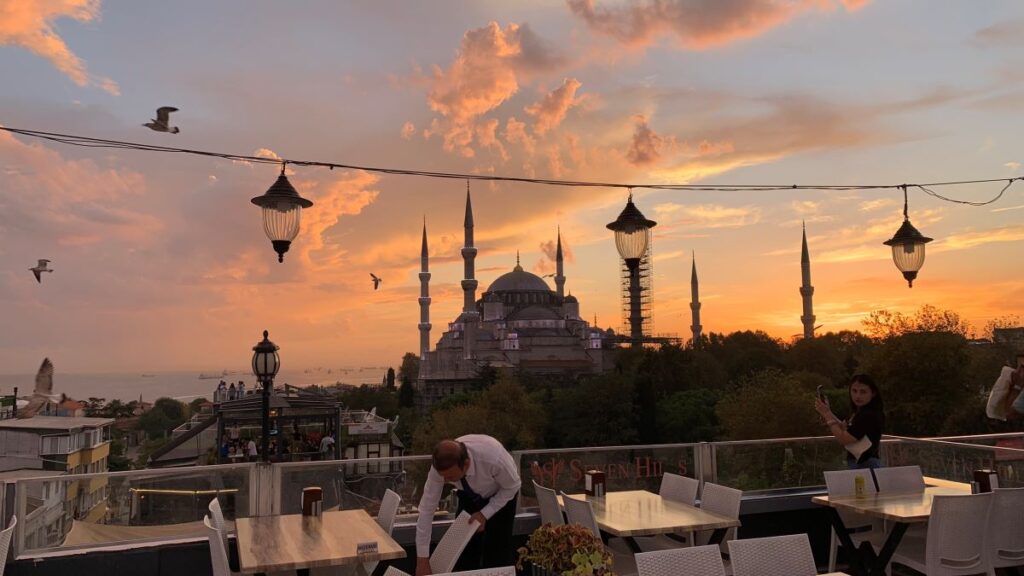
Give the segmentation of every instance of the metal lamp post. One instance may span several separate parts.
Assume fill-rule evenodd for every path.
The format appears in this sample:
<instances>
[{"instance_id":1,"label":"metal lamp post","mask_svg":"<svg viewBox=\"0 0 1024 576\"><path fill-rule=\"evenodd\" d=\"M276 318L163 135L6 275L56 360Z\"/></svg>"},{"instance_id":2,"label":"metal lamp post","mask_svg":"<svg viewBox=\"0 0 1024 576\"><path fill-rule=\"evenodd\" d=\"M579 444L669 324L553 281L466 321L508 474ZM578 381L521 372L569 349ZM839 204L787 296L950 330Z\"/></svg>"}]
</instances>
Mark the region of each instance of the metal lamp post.
<instances>
[{"instance_id":1,"label":"metal lamp post","mask_svg":"<svg viewBox=\"0 0 1024 576\"><path fill-rule=\"evenodd\" d=\"M252 203L262 208L263 224L264 230L279 258L279 262L283 262L284 254L289 250L291 242L297 235L300 229L301 212L302 208L311 208L313 202L300 196L296 190L290 183L285 174L286 164L282 164L281 173L273 185L269 188L265 194L251 199Z\"/></svg>"},{"instance_id":2,"label":"metal lamp post","mask_svg":"<svg viewBox=\"0 0 1024 576\"><path fill-rule=\"evenodd\" d=\"M892 250L893 261L908 282L908 286L912 288L913 282L925 259L925 245L932 240L919 232L909 221L907 203L907 187L902 186L905 198L904 207L904 221L892 238L883 243L890 246Z\"/></svg>"},{"instance_id":3,"label":"metal lamp post","mask_svg":"<svg viewBox=\"0 0 1024 576\"><path fill-rule=\"evenodd\" d=\"M657 223L649 220L637 209L632 200L632 193L630 193L626 206L615 221L607 225L608 229L614 231L617 250L625 262L629 273L630 336L632 347L641 346L643 337L642 328L640 273L639 268L640 262L647 250L650 239L650 231Z\"/></svg>"},{"instance_id":4,"label":"metal lamp post","mask_svg":"<svg viewBox=\"0 0 1024 576\"><path fill-rule=\"evenodd\" d=\"M262 387L262 425L261 454L264 462L269 462L270 410L270 396L273 389L273 380L280 368L278 351L279 347L268 340L268 331L264 330L263 335L263 340L253 347L254 354L252 360L253 372Z\"/></svg>"}]
</instances>

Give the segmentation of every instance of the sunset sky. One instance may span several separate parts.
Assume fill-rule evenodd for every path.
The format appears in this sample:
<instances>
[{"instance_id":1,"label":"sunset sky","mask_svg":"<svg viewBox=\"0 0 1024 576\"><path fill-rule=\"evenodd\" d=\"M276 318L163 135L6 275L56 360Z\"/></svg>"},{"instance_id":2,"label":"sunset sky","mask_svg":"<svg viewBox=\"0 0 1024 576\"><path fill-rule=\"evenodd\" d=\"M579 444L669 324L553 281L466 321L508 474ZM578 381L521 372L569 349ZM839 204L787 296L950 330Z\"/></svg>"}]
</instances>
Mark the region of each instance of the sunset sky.
<instances>
[{"instance_id":1,"label":"sunset sky","mask_svg":"<svg viewBox=\"0 0 1024 576\"><path fill-rule=\"evenodd\" d=\"M883 184L1024 176L1024 3L915 0L637 0L359 2L0 0L0 125L196 149L375 166L579 180L736 184ZM417 346L419 238L426 217L431 252L433 341L461 309L463 182L297 167L289 178L316 205L303 213L302 232L279 265L249 199L264 192L276 178L277 168L191 156L72 147L0 133L0 373L33 373L44 355L67 372L183 370L244 367L264 328L280 346L284 367L394 365ZM911 191L911 221L934 241L915 287L908 290L883 243L901 224L902 195L897 192L715 192L635 191L637 207L655 221L654 331L688 336L690 253L697 254L705 332L761 329L786 340L800 332L800 222L807 221L816 317L824 330L855 329L871 310L915 311L922 303L957 310L980 330L991 318L1024 314L1024 182L1016 183L999 202L983 207L955 205ZM553 240L560 225L567 252L567 289L580 298L582 317L620 328L617 257L608 224L626 201L623 190L474 183L479 294L521 254L524 267L541 275L553 270ZM141 126L162 105L176 106L177 135L155 133ZM993 197L1001 184L942 188L944 194L973 202ZM37 284L27 268L48 257L56 271ZM372 290L370 271L385 279L379 291Z\"/></svg>"}]
</instances>

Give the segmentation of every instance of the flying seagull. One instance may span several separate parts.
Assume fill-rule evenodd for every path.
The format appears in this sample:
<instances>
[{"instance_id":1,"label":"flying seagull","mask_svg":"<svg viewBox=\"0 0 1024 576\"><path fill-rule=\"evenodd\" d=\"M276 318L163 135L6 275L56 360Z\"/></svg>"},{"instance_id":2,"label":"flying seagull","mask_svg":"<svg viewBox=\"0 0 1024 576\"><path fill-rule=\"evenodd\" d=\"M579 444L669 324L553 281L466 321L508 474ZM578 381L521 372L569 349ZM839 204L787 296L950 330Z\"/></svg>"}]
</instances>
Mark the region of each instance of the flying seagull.
<instances>
[{"instance_id":1,"label":"flying seagull","mask_svg":"<svg viewBox=\"0 0 1024 576\"><path fill-rule=\"evenodd\" d=\"M173 107L165 106L157 109L157 118L143 125L155 131L176 134L180 131L178 127L173 127L169 126L169 117L170 113L178 111L178 109Z\"/></svg>"},{"instance_id":2,"label":"flying seagull","mask_svg":"<svg viewBox=\"0 0 1024 576\"><path fill-rule=\"evenodd\" d=\"M374 290L377 290L382 282L382 279L378 277L375 274L371 273L370 274L374 286Z\"/></svg>"},{"instance_id":3,"label":"flying seagull","mask_svg":"<svg viewBox=\"0 0 1024 576\"><path fill-rule=\"evenodd\" d=\"M38 283L41 283L41 273L46 272L52 273L54 271L47 266L50 260L46 259L39 259L37 264L38 265L28 270L32 271Z\"/></svg>"},{"instance_id":4,"label":"flying seagull","mask_svg":"<svg viewBox=\"0 0 1024 576\"><path fill-rule=\"evenodd\" d=\"M48 403L60 404L65 398L63 394L53 394L53 380L54 368L52 362L47 358L45 358L35 378L35 386L32 396L27 400L27 404L23 407L18 407L17 414L18 419L34 417L41 410L45 408Z\"/></svg>"}]
</instances>

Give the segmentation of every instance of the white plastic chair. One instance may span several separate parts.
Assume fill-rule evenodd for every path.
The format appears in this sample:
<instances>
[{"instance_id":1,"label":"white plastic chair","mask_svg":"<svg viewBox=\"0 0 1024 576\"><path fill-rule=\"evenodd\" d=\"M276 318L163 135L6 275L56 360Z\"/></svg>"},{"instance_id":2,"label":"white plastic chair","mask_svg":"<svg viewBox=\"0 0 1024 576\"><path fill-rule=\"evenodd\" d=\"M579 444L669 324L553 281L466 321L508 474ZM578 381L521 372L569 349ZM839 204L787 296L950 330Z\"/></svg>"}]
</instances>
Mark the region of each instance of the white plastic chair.
<instances>
[{"instance_id":1,"label":"white plastic chair","mask_svg":"<svg viewBox=\"0 0 1024 576\"><path fill-rule=\"evenodd\" d=\"M393 566L389 566L384 573L383 576L411 576L411 575Z\"/></svg>"},{"instance_id":2,"label":"white plastic chair","mask_svg":"<svg viewBox=\"0 0 1024 576\"><path fill-rule=\"evenodd\" d=\"M995 576L995 569L1020 566L1024 565L1024 488L1008 488L1004 489L996 489L993 493L991 508L985 540L985 547L987 551L990 565L990 575Z\"/></svg>"},{"instance_id":3,"label":"white plastic chair","mask_svg":"<svg viewBox=\"0 0 1024 576\"><path fill-rule=\"evenodd\" d=\"M223 545L226 555L229 549L228 532L226 528L226 524L221 507L217 498L215 497L210 502L208 506L210 520L212 527L219 531L223 540Z\"/></svg>"},{"instance_id":4,"label":"white plastic chair","mask_svg":"<svg viewBox=\"0 0 1024 576\"><path fill-rule=\"evenodd\" d=\"M452 571L459 557L477 530L477 524L470 521L472 515L463 511L453 522L439 542L430 558L431 573L447 573Z\"/></svg>"},{"instance_id":5,"label":"white plastic chair","mask_svg":"<svg viewBox=\"0 0 1024 576\"><path fill-rule=\"evenodd\" d=\"M584 527L591 531L594 535L600 538L601 534L590 502L586 500L581 500L570 497L563 492L562 495L562 500L568 524L576 524Z\"/></svg>"},{"instance_id":6,"label":"white plastic chair","mask_svg":"<svg viewBox=\"0 0 1024 576\"><path fill-rule=\"evenodd\" d=\"M8 527L0 532L0 576L3 575L12 539L13 534L17 524L17 516L12 516L11 521Z\"/></svg>"},{"instance_id":7,"label":"white plastic chair","mask_svg":"<svg viewBox=\"0 0 1024 576\"><path fill-rule=\"evenodd\" d=\"M738 519L743 491L708 482L705 482L701 496L701 509L733 519ZM736 528L729 528L719 547L724 553L727 549L725 543L736 538ZM694 539L696 543L704 544L710 541L713 531L704 531L697 534Z\"/></svg>"},{"instance_id":8,"label":"white plastic chair","mask_svg":"<svg viewBox=\"0 0 1024 576\"><path fill-rule=\"evenodd\" d=\"M798 534L782 536L729 541L728 545L732 569L734 576L817 576L817 571L807 534Z\"/></svg>"},{"instance_id":9,"label":"white plastic chair","mask_svg":"<svg viewBox=\"0 0 1024 576\"><path fill-rule=\"evenodd\" d=\"M925 484L920 466L914 465L912 466L890 467L877 468L873 470L874 476L877 483L878 492L920 492L925 490Z\"/></svg>"},{"instance_id":10,"label":"white plastic chair","mask_svg":"<svg viewBox=\"0 0 1024 576\"><path fill-rule=\"evenodd\" d=\"M864 491L866 495L876 494L876 490L870 469L856 469L854 470L824 471L824 477L829 497L853 496L856 492L856 478L861 477L864 482ZM862 542L867 541L872 543L876 550L880 549L884 543L884 531L882 522L865 515L839 510L838 512L845 526L851 531L850 536L856 546L860 546ZM833 528L830 532L830 542L828 571L834 573L839 542L837 534Z\"/></svg>"},{"instance_id":11,"label":"white plastic chair","mask_svg":"<svg viewBox=\"0 0 1024 576\"><path fill-rule=\"evenodd\" d=\"M670 473L664 473L660 487L659 494L661 497L683 503L695 507L700 484L698 480L684 476Z\"/></svg>"},{"instance_id":12,"label":"white plastic chair","mask_svg":"<svg viewBox=\"0 0 1024 576\"><path fill-rule=\"evenodd\" d=\"M639 576L726 576L725 568L718 545L707 545L703 546L637 553L635 557Z\"/></svg>"},{"instance_id":13,"label":"white plastic chair","mask_svg":"<svg viewBox=\"0 0 1024 576\"><path fill-rule=\"evenodd\" d=\"M568 524L574 524L582 526L591 531L596 537L601 538L601 533L590 501L572 498L562 492L562 500ZM609 544L604 547L613 555L614 569L615 574L627 574L635 572L635 564L632 557L632 552L614 547ZM615 540L620 544L624 544L619 540Z\"/></svg>"},{"instance_id":14,"label":"white plastic chair","mask_svg":"<svg viewBox=\"0 0 1024 576\"><path fill-rule=\"evenodd\" d=\"M204 516L204 524L206 528L209 544L213 576L231 576L232 573L229 566L228 559L227 550L224 543L225 539L223 532L214 526L209 515Z\"/></svg>"},{"instance_id":15,"label":"white plastic chair","mask_svg":"<svg viewBox=\"0 0 1024 576\"><path fill-rule=\"evenodd\" d=\"M390 489L387 489L382 499L376 520L383 530L390 535L392 534L397 512L401 502L401 496Z\"/></svg>"},{"instance_id":16,"label":"white plastic chair","mask_svg":"<svg viewBox=\"0 0 1024 576\"><path fill-rule=\"evenodd\" d=\"M993 499L993 493L968 495L938 495L933 498L926 537L904 537L892 558L892 564L901 564L931 576L964 576L988 573L989 565L984 543L990 507Z\"/></svg>"},{"instance_id":17,"label":"white plastic chair","mask_svg":"<svg viewBox=\"0 0 1024 576\"><path fill-rule=\"evenodd\" d=\"M699 480L671 473L664 473L660 487L659 494L662 498L686 504L695 507L700 484ZM636 538L637 543L643 551L665 550L677 548L681 545L693 545L693 533L689 531L686 535L674 534L672 536L660 535Z\"/></svg>"},{"instance_id":18,"label":"white plastic chair","mask_svg":"<svg viewBox=\"0 0 1024 576\"><path fill-rule=\"evenodd\" d=\"M515 566L507 566L503 567L489 568L465 571L453 572L435 575L436 576L516 576L516 571Z\"/></svg>"},{"instance_id":19,"label":"white plastic chair","mask_svg":"<svg viewBox=\"0 0 1024 576\"><path fill-rule=\"evenodd\" d=\"M399 506L401 502L401 496L397 493L387 488L382 499L378 514L375 520L388 535L392 534L394 524ZM311 576L341 576L349 573L345 567L331 567L311 570ZM363 567L367 575L373 574L379 562L377 561L363 563Z\"/></svg>"},{"instance_id":20,"label":"white plastic chair","mask_svg":"<svg viewBox=\"0 0 1024 576\"><path fill-rule=\"evenodd\" d=\"M554 490L546 488L533 481L533 483L540 510L542 524L563 525L565 521L558 503L557 494Z\"/></svg>"}]
</instances>

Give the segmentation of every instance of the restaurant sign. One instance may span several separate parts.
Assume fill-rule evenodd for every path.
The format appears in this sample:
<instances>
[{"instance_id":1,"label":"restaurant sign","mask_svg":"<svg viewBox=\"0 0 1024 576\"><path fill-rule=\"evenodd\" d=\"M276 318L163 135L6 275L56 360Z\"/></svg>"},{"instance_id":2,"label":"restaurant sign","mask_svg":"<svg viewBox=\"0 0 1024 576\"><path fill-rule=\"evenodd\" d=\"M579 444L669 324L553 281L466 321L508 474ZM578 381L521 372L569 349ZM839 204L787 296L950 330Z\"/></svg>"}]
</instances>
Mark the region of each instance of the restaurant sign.
<instances>
[{"instance_id":1,"label":"restaurant sign","mask_svg":"<svg viewBox=\"0 0 1024 576\"><path fill-rule=\"evenodd\" d=\"M367 422L348 425L348 435L365 435L386 434L388 431L388 422L384 421L385 422Z\"/></svg>"}]
</instances>

